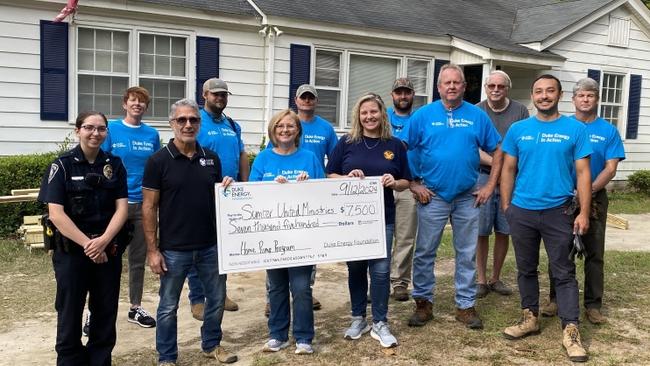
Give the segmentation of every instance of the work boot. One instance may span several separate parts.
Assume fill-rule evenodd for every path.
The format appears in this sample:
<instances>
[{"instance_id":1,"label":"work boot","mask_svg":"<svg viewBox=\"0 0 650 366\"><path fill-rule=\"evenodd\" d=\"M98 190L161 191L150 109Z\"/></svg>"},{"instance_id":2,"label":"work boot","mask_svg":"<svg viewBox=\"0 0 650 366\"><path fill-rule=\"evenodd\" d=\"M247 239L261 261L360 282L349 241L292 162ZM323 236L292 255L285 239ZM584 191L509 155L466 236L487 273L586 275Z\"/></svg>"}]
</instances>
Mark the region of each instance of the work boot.
<instances>
[{"instance_id":1,"label":"work boot","mask_svg":"<svg viewBox=\"0 0 650 366\"><path fill-rule=\"evenodd\" d=\"M540 310L541 315L545 317L553 317L557 315L558 307L556 302L555 299L550 299L546 301L545 302L545 303L541 305Z\"/></svg>"},{"instance_id":2,"label":"work boot","mask_svg":"<svg viewBox=\"0 0 650 366\"><path fill-rule=\"evenodd\" d=\"M599 309L595 308L587 308L585 312L586 317L592 324L597 325L603 324L607 322L607 317L603 316Z\"/></svg>"},{"instance_id":3,"label":"work boot","mask_svg":"<svg viewBox=\"0 0 650 366\"><path fill-rule=\"evenodd\" d=\"M422 326L432 319L433 319L432 308L432 303L424 299L414 299L415 301L416 307L413 314L409 319L408 324L410 326Z\"/></svg>"},{"instance_id":4,"label":"work boot","mask_svg":"<svg viewBox=\"0 0 650 366\"><path fill-rule=\"evenodd\" d=\"M588 357L587 353L583 346L582 347L579 331L577 325L573 323L569 323L563 330L563 345L566 350L570 360L573 362L583 362L587 361Z\"/></svg>"},{"instance_id":5,"label":"work boot","mask_svg":"<svg viewBox=\"0 0 650 366\"><path fill-rule=\"evenodd\" d=\"M201 303L191 304L191 311L192 315L196 320L203 321L204 317L204 303L200 302Z\"/></svg>"},{"instance_id":6,"label":"work boot","mask_svg":"<svg viewBox=\"0 0 650 366\"><path fill-rule=\"evenodd\" d=\"M228 351L222 346L217 346L211 351L207 352L203 350L203 355L208 358L213 358L217 360L221 363L225 363L228 364L236 362L238 360L238 356Z\"/></svg>"},{"instance_id":7,"label":"work boot","mask_svg":"<svg viewBox=\"0 0 650 366\"><path fill-rule=\"evenodd\" d=\"M239 309L238 304L233 301L226 295L226 298L224 304L224 310L229 311L236 311Z\"/></svg>"},{"instance_id":8,"label":"work boot","mask_svg":"<svg viewBox=\"0 0 650 366\"><path fill-rule=\"evenodd\" d=\"M486 284L478 283L477 286L477 290L476 297L479 298L484 298L488 295L490 291L490 287Z\"/></svg>"},{"instance_id":9,"label":"work boot","mask_svg":"<svg viewBox=\"0 0 650 366\"><path fill-rule=\"evenodd\" d=\"M471 307L466 309L462 309L456 308L456 314L455 319L460 322L466 325L470 329L483 329L482 321L479 316L474 307Z\"/></svg>"},{"instance_id":10,"label":"work boot","mask_svg":"<svg viewBox=\"0 0 650 366\"><path fill-rule=\"evenodd\" d=\"M402 302L404 301L408 301L409 297L409 295L406 287L402 286L396 286L393 288L393 292L392 296L394 300Z\"/></svg>"},{"instance_id":11,"label":"work boot","mask_svg":"<svg viewBox=\"0 0 650 366\"><path fill-rule=\"evenodd\" d=\"M312 309L315 310L319 310L323 307L322 306L319 300L312 296Z\"/></svg>"},{"instance_id":12,"label":"work boot","mask_svg":"<svg viewBox=\"0 0 650 366\"><path fill-rule=\"evenodd\" d=\"M538 319L530 309L524 309L522 317L520 321L515 325L506 328L503 332L504 337L507 339L513 340L522 338L528 336L528 335L539 334L540 331Z\"/></svg>"}]
</instances>

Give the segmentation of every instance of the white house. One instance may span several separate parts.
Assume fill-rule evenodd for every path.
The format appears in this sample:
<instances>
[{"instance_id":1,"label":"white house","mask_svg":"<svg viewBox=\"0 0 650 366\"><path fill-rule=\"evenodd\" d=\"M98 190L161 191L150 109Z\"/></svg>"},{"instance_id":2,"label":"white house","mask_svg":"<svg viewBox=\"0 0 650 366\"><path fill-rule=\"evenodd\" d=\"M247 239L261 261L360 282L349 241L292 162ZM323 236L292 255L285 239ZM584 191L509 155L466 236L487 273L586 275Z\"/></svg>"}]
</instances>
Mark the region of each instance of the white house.
<instances>
[{"instance_id":1,"label":"white house","mask_svg":"<svg viewBox=\"0 0 650 366\"><path fill-rule=\"evenodd\" d=\"M154 97L147 121L159 128L166 139L169 135L165 116L170 102L181 97L197 98L203 80L217 75L228 82L232 93L226 113L242 124L245 141L254 151L265 133L265 123L274 112L289 106L297 86L306 82L315 84L320 95L319 114L331 121L339 132L345 132L353 101L367 91L377 92L387 99L393 79L407 75L415 84L418 105L438 99L435 86L437 69L449 60L464 66L468 81L466 100L478 102L482 97L482 78L491 70L500 69L509 73L515 84L510 96L532 107L529 96L530 83L538 74L553 73L561 79L565 93L560 107L562 113L572 113L571 90L576 80L589 75L601 82L601 115L616 125L625 141L628 159L620 165L618 180L637 169L650 169L650 11L638 0L582 0L578 1L526 0L460 1L412 0L408 2L376 0L371 3L335 0L129 0L81 1L76 15L63 23L50 23L65 3L61 0L26 0L19 3L0 0L0 155L52 150L72 129L70 124L79 110L94 108L116 117L122 115L120 97L126 86L145 85Z\"/></svg>"}]
</instances>

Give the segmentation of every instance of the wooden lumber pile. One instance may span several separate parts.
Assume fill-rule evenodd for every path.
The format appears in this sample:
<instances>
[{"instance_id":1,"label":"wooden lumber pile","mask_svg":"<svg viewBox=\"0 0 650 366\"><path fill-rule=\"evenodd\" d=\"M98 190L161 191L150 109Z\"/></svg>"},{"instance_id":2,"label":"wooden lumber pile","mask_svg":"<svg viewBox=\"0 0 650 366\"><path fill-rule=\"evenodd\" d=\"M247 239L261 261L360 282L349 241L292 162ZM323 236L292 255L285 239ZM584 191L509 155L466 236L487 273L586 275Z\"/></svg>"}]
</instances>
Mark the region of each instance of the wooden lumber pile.
<instances>
[{"instance_id":1,"label":"wooden lumber pile","mask_svg":"<svg viewBox=\"0 0 650 366\"><path fill-rule=\"evenodd\" d=\"M25 245L30 249L44 249L44 244L43 229L41 221L42 215L36 215L32 216L23 216L23 225L19 226L18 232Z\"/></svg>"},{"instance_id":2,"label":"wooden lumber pile","mask_svg":"<svg viewBox=\"0 0 650 366\"><path fill-rule=\"evenodd\" d=\"M616 215L608 213L607 216L607 225L610 226L620 229L624 230L628 230L629 228L629 224L628 220Z\"/></svg>"}]
</instances>

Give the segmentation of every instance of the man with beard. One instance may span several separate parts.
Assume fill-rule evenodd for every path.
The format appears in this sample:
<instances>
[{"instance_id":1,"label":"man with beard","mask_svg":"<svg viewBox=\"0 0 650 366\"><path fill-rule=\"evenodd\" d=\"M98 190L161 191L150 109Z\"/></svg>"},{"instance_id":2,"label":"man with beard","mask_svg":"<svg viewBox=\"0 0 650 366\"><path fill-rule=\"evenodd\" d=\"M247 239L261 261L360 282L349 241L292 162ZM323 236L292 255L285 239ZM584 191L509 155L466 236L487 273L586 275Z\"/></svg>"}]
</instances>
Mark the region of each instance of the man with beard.
<instances>
[{"instance_id":1,"label":"man with beard","mask_svg":"<svg viewBox=\"0 0 650 366\"><path fill-rule=\"evenodd\" d=\"M523 312L522 320L517 324L506 328L503 333L507 339L518 339L539 332L539 292L538 271L540 239L544 242L557 294L558 308L563 330L563 345L571 361L584 362L589 357L581 343L578 327L579 313L578 287L575 275L575 264L570 256L574 236L585 234L589 226L589 216L591 197L591 183L589 156L592 152L584 124L558 113L558 104L562 96L561 82L552 75L545 74L538 77L533 83L531 97L537 110L537 115L511 125L503 142L504 160L501 181L501 203L510 227L518 273L518 284ZM580 213L576 216L573 201L575 188L579 199Z\"/></svg>"},{"instance_id":2,"label":"man with beard","mask_svg":"<svg viewBox=\"0 0 650 366\"><path fill-rule=\"evenodd\" d=\"M599 84L594 80L587 77L578 81L574 87L572 99L575 107L575 114L573 118L585 124L590 142L593 150L590 161L592 184L592 202L589 229L582 239L585 246L584 281L584 297L585 317L593 324L602 324L608 320L601 313L602 300L604 289L604 266L605 232L607 219L608 199L605 187L616 174L618 162L625 159L625 153L622 141L616 127L597 115L599 98ZM555 288L551 280L550 296L549 303L541 307L542 316L554 316L557 312L557 304ZM549 274L552 279L552 270Z\"/></svg>"},{"instance_id":3,"label":"man with beard","mask_svg":"<svg viewBox=\"0 0 650 366\"><path fill-rule=\"evenodd\" d=\"M455 287L456 319L471 329L483 329L483 324L475 308L476 295L475 270L476 239L478 235L478 206L485 203L492 193L497 183L501 165L500 137L486 113L476 106L463 101L466 84L463 70L455 64L442 65L437 85L441 99L420 108L411 117L408 136L408 149L415 150L418 157L417 173L422 179L411 182L411 190L418 201L418 230L413 262L413 289L412 294L416 307L409 321L409 326L422 326L432 319L433 292L435 285L434 267L436 255L446 223L451 218L455 256ZM493 154L493 167L489 180L483 187L476 189L479 161L479 149Z\"/></svg>"},{"instance_id":4,"label":"man with beard","mask_svg":"<svg viewBox=\"0 0 650 366\"><path fill-rule=\"evenodd\" d=\"M411 280L412 259L417 229L417 217L416 202L410 190L400 192L394 191L395 203L395 229L391 268L391 285L393 290L392 297L398 301L407 301L409 297L407 289ZM387 112L394 136L406 142L409 138L406 134L408 131L407 127L412 113L412 109L415 92L412 82L407 78L397 78L394 83L391 94L393 101L393 107L388 108ZM409 150L408 155L409 167L413 175L417 155L414 150Z\"/></svg>"},{"instance_id":5,"label":"man with beard","mask_svg":"<svg viewBox=\"0 0 650 366\"><path fill-rule=\"evenodd\" d=\"M221 162L222 174L233 178L239 181L248 181L250 169L248 157L241 135L241 126L223 113L228 103L228 96L231 94L225 81L217 78L211 78L204 83L203 88L204 108L201 109L201 127L197 136L197 141L203 146L217 153ZM202 320L205 298L195 270L191 270L188 275L189 297L193 317L198 320ZM238 305L226 296L224 309L228 311L238 311Z\"/></svg>"},{"instance_id":6,"label":"man with beard","mask_svg":"<svg viewBox=\"0 0 650 366\"><path fill-rule=\"evenodd\" d=\"M483 298L491 291L503 295L511 295L512 291L500 278L501 270L507 254L509 243L509 230L507 222L500 206L499 186L485 204L480 206L479 219L479 229L476 254L477 280L477 298ZM529 117L529 112L523 104L507 97L512 85L510 78L505 72L497 70L490 73L485 81L484 87L487 98L476 105L487 113L502 138L511 125L515 122ZM483 186L488 180L491 172L492 156L481 151L481 164L479 170L479 186ZM486 271L489 248L489 237L494 229L495 236L493 254L493 265L491 278L487 282Z\"/></svg>"}]
</instances>

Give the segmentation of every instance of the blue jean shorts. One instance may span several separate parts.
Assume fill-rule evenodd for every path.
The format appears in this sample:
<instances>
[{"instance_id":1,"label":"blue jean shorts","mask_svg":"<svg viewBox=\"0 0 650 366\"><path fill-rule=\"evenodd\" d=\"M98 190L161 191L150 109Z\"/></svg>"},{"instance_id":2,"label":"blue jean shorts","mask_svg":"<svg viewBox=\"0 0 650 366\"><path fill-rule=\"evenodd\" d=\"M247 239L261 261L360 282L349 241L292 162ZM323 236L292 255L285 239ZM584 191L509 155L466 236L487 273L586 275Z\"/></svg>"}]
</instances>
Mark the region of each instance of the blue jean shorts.
<instances>
[{"instance_id":1,"label":"blue jean shorts","mask_svg":"<svg viewBox=\"0 0 650 366\"><path fill-rule=\"evenodd\" d=\"M502 234L509 235L510 231L505 215L501 209L499 186L497 186L494 192L485 204L480 206L479 217L479 236L487 236L491 235L493 231ZM481 172L478 179L478 186L481 187L485 185L489 179L489 175Z\"/></svg>"}]
</instances>

